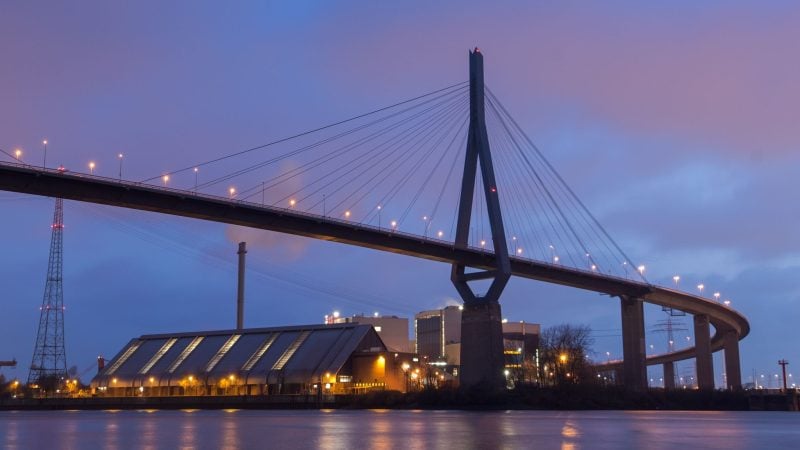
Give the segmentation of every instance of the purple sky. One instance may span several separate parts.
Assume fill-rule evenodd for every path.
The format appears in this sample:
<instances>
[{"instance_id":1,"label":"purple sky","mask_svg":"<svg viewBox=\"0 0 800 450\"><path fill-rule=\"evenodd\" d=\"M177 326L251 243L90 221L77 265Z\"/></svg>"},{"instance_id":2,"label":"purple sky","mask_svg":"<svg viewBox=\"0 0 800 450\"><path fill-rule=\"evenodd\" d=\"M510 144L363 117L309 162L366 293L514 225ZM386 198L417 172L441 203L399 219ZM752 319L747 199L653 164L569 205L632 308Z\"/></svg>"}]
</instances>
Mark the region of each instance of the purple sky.
<instances>
[{"instance_id":1,"label":"purple sky","mask_svg":"<svg viewBox=\"0 0 800 450\"><path fill-rule=\"evenodd\" d=\"M491 6L453 2L405 4L378 2L289 2L286 6L145 2L82 2L81 6L48 2L22 2L0 5L0 149L22 148L25 160L41 161L41 139L49 139L48 161L81 168L94 159L99 174L116 176L118 152L125 153L125 178L140 179L319 126L467 79L467 50L477 44L485 54L487 83L633 260L647 264L649 281L667 284L679 273L684 287L705 283L708 294L718 290L750 319L753 332L741 345L743 377L777 373L779 357L800 365L800 350L795 332L800 298L800 208L793 195L799 168L800 60L794 56L800 39L800 7L792 2L670 2L656 7L639 2L607 2L594 4L493 2ZM251 246L246 325L263 326L317 322L328 312L411 314L455 301L447 265L367 250L196 221L66 201L65 270L66 335L69 364L87 370L99 353L110 357L130 338L144 333L229 328L234 324L236 242L245 238ZM0 236L4 236L0 258L3 310L0 316L0 359L17 358L21 367L3 374L25 378L32 353L46 269L53 200L0 192ZM620 354L618 302L595 294L514 279L501 300L506 317L552 325L564 322L587 323L595 329L597 358ZM646 309L648 329L664 317L658 307ZM664 349L664 334L647 335L656 351ZM691 363L681 363L678 372L689 373Z\"/></svg>"}]
</instances>

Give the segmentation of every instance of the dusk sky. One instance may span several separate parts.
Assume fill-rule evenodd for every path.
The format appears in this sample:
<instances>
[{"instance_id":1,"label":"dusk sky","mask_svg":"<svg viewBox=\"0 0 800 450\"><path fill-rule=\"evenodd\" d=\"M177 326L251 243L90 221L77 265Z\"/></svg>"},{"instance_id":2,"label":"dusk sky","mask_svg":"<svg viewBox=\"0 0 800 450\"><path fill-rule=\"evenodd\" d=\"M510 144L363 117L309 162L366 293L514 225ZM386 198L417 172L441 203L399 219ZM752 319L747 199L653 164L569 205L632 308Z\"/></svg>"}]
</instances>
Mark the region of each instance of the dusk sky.
<instances>
[{"instance_id":1,"label":"dusk sky","mask_svg":"<svg viewBox=\"0 0 800 450\"><path fill-rule=\"evenodd\" d=\"M707 296L717 290L750 320L752 332L741 344L743 383L754 374L779 374L778 358L800 366L797 324L800 314L800 204L795 200L800 159L800 58L800 6L795 2L490 2L252 2L96 2L3 2L0 13L0 149L22 149L24 161L42 162L42 139L48 139L48 166L61 164L82 172L94 160L98 175L117 176L119 152L124 154L124 178L139 180L311 129L466 80L468 50L478 45L485 56L486 82L632 260L645 264L650 282L669 286L677 273L687 291L704 282ZM448 265L370 250L189 219L65 201L64 277L68 366L77 366L87 382L98 354L111 358L130 338L150 333L234 328L235 322L236 244L243 239L250 245L245 325L253 327L316 323L335 309L346 315L377 312L404 316L457 303ZM26 378L33 350L46 273L53 199L0 191L1 360L16 358L20 367L1 371L8 377ZM588 324L594 329L596 359L621 356L619 301L606 296L514 278L501 299L504 317L549 325L564 323ZM659 306L646 307L646 327L650 332L665 316ZM656 352L665 350L665 334L647 332ZM678 373L693 374L693 362L680 362ZM721 385L721 355L715 355L717 385ZM679 349L692 332L678 331ZM691 329L690 316L680 320Z\"/></svg>"}]
</instances>

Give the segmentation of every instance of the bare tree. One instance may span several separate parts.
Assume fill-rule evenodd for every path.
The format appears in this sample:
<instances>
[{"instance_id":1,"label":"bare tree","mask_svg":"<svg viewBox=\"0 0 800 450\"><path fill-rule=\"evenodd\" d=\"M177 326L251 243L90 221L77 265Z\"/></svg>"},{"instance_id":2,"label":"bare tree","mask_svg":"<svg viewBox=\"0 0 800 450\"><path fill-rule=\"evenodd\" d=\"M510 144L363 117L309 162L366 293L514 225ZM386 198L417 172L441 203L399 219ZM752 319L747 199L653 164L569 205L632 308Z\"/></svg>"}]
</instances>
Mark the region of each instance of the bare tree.
<instances>
[{"instance_id":1,"label":"bare tree","mask_svg":"<svg viewBox=\"0 0 800 450\"><path fill-rule=\"evenodd\" d=\"M594 342L591 336L591 328L586 325L579 325L561 324L543 330L540 337L540 366L541 370L540 379L547 384L556 385L573 384L592 380L590 366L587 361L588 350Z\"/></svg>"}]
</instances>

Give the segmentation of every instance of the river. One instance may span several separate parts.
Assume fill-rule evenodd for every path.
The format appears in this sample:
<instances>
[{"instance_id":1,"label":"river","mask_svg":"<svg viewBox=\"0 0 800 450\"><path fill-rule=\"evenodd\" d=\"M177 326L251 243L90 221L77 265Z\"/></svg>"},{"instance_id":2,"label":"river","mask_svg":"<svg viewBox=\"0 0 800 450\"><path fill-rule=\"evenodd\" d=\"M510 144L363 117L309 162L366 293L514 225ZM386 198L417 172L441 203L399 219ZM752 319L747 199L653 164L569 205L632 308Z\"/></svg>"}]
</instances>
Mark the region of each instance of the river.
<instances>
[{"instance_id":1,"label":"river","mask_svg":"<svg viewBox=\"0 0 800 450\"><path fill-rule=\"evenodd\" d=\"M370 410L277 411L273 410L177 411L142 410L138 411L76 411L0 412L0 445L5 449L212 449L270 448L333 449L558 449L566 450L595 449L796 449L800 448L800 413L783 412L545 411L507 411L489 412Z\"/></svg>"}]
</instances>

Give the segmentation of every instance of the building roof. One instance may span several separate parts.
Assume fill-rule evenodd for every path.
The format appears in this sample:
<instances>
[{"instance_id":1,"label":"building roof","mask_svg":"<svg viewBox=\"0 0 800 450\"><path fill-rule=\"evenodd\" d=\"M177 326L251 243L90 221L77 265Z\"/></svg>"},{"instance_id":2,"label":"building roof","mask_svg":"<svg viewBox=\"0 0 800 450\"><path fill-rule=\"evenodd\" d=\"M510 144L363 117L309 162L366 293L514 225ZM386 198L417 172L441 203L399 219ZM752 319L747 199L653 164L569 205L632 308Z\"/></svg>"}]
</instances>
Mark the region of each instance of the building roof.
<instances>
[{"instance_id":1,"label":"building roof","mask_svg":"<svg viewBox=\"0 0 800 450\"><path fill-rule=\"evenodd\" d=\"M338 374L353 353L386 351L386 347L371 325L350 323L348 324L294 326L284 327L145 335L131 340L104 368L92 381L93 386L173 386L190 376L202 383L215 384L218 380L232 375L248 384L303 383L320 379L325 373Z\"/></svg>"}]
</instances>

